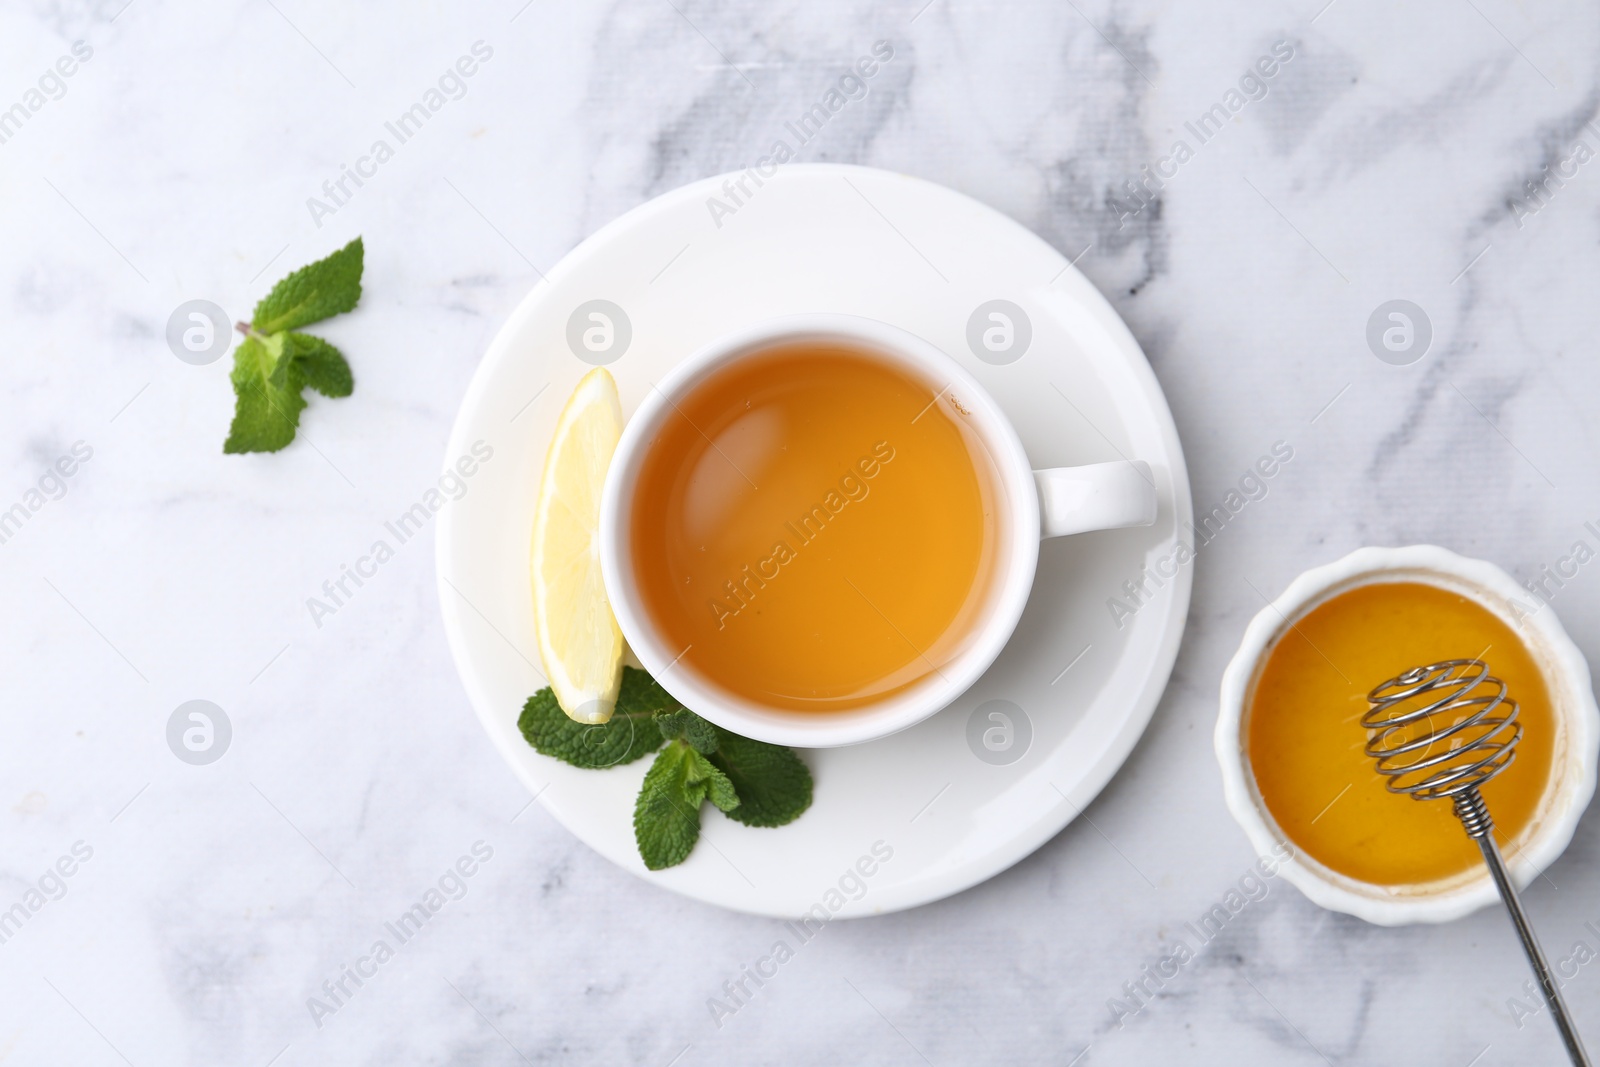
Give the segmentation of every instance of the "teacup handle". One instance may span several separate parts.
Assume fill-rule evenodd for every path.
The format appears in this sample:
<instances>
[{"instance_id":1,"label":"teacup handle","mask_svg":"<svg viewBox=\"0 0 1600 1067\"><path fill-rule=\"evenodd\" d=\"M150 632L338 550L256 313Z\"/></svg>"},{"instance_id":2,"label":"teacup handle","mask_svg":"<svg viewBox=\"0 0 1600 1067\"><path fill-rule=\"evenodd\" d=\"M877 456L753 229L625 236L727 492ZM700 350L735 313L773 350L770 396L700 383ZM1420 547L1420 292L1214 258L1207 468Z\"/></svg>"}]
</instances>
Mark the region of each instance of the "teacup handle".
<instances>
[{"instance_id":1,"label":"teacup handle","mask_svg":"<svg viewBox=\"0 0 1600 1067\"><path fill-rule=\"evenodd\" d=\"M1098 530L1150 525L1155 521L1158 503L1151 469L1148 462L1133 460L1033 471L1040 503L1041 537L1048 538Z\"/></svg>"}]
</instances>

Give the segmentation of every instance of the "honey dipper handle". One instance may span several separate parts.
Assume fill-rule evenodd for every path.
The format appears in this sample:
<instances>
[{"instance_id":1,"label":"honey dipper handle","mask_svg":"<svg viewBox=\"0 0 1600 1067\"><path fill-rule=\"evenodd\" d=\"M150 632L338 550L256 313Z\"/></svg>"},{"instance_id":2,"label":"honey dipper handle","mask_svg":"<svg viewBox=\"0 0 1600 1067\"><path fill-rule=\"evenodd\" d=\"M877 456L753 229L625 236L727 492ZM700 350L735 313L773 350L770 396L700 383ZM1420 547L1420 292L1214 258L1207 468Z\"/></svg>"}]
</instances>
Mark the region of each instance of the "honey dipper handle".
<instances>
[{"instance_id":1,"label":"honey dipper handle","mask_svg":"<svg viewBox=\"0 0 1600 1067\"><path fill-rule=\"evenodd\" d=\"M1491 822L1483 828L1483 832L1473 835L1479 843L1486 863L1510 915L1572 1063L1578 1067L1590 1067L1590 1062L1531 925L1524 911L1494 838ZM1486 811L1476 789L1469 792L1478 809ZM1472 824L1464 814L1463 821L1471 832ZM1462 797L1457 797L1457 808L1460 815Z\"/></svg>"}]
</instances>

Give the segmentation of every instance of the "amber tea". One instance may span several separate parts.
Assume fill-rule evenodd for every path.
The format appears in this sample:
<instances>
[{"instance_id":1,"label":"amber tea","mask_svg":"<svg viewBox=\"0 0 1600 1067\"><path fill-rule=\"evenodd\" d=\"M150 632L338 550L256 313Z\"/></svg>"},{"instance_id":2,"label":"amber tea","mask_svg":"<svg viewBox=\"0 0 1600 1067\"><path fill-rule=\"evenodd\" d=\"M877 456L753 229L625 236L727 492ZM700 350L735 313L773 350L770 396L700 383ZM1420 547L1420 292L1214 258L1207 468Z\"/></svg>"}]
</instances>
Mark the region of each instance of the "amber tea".
<instances>
[{"instance_id":1,"label":"amber tea","mask_svg":"<svg viewBox=\"0 0 1600 1067\"><path fill-rule=\"evenodd\" d=\"M722 367L675 402L645 454L635 487L629 534L640 599L663 641L682 654L671 669L687 669L734 695L770 707L816 711L844 710L875 702L933 677L971 643L989 605L1004 509L996 463L942 387L876 353L833 343L777 345Z\"/></svg>"}]
</instances>

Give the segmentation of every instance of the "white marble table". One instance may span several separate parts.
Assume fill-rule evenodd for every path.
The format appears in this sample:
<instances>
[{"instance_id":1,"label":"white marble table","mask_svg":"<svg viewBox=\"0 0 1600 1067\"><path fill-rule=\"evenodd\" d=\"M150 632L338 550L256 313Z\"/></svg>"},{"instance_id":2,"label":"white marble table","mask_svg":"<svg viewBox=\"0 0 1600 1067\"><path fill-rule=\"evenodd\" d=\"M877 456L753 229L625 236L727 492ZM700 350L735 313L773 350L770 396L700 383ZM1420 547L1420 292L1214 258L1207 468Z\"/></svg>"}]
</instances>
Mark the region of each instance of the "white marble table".
<instances>
[{"instance_id":1,"label":"white marble table","mask_svg":"<svg viewBox=\"0 0 1600 1067\"><path fill-rule=\"evenodd\" d=\"M1526 970L1502 915L1491 911L1443 928L1384 930L1316 909L1280 883L1120 1026L1109 1005L1247 870L1252 855L1224 809L1209 740L1220 673L1247 619L1297 572L1363 544L1435 542L1534 579L1600 520L1594 311L1600 286L1600 168L1577 161L1600 148L1600 11L1578 2L1312 0L1295 4L714 4L701 2L397 4L85 0L0 10L0 143L0 313L5 343L0 508L25 507L0 549L5 745L0 748L0 906L27 912L0 947L0 1061L8 1064L671 1063L1546 1063L1561 1055L1546 1020L1512 1018ZM1276 440L1295 458L1200 557L1185 647L1148 734L1088 815L1016 868L961 896L903 914L831 926L719 1027L706 1006L774 941L779 926L660 893L599 859L528 802L470 712L441 637L430 532L409 543L320 628L304 604L434 480L453 412L485 344L544 268L617 213L692 179L744 166L877 39L892 41L896 58L799 156L877 165L941 181L1006 211L1079 260L1143 343L1176 412L1200 510L1216 505ZM361 233L367 241L366 295L356 313L325 325L357 371L353 398L312 401L301 441L275 456L224 456L229 360L189 366L167 349L167 317L187 299L210 299L241 318L269 282ZM1526 898L1553 957L1600 945L1600 816ZM479 841L465 890L320 1019L306 1006ZM186 766L166 746L168 716L191 698L224 707L235 735L221 762ZM1370 314L1394 298L1416 302L1432 322L1430 350L1408 366L1380 361L1365 340ZM360 158L479 41L492 52L382 164ZM1600 567L1582 567L1553 600L1581 648L1600 653ZM1585 966L1567 988L1580 1024L1600 1048L1600 967ZM1281 41L1292 55L1260 83L1240 80ZM335 199L322 188L358 164L370 175Z\"/></svg>"}]
</instances>

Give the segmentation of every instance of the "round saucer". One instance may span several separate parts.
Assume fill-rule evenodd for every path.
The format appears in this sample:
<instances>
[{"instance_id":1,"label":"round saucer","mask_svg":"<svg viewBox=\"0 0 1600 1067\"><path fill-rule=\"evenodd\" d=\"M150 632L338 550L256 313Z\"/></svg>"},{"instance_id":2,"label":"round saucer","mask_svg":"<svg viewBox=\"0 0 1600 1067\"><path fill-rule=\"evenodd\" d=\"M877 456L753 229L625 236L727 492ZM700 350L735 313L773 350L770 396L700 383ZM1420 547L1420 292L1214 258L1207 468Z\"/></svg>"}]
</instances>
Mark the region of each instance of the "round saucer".
<instances>
[{"instance_id":1,"label":"round saucer","mask_svg":"<svg viewBox=\"0 0 1600 1067\"><path fill-rule=\"evenodd\" d=\"M436 562L446 632L471 702L499 752L549 812L590 847L640 877L689 896L741 911L792 919L820 905L832 916L869 915L915 906L963 890L1009 867L1061 830L1110 779L1147 725L1174 663L1189 600L1192 568L1172 561L1192 504L1182 452L1166 401L1137 343L1107 302L1060 254L1011 219L948 188L884 171L832 164L790 164L767 176L752 171L700 181L646 203L608 225L573 250L520 304L492 343L462 402L444 462L480 456L467 493L439 513ZM679 359L717 337L763 320L814 311L859 315L897 325L934 343L973 374L1009 415L1035 468L1137 458L1150 463L1160 502L1156 525L1044 541L1034 590L1012 640L990 670L951 706L916 727L873 743L803 752L817 782L813 807L794 824L776 829L747 828L706 807L700 846L678 867L649 873L634 849L631 808L649 759L602 771L577 769L534 752L515 725L524 700L545 684L537 664L529 576L529 534L544 457L558 412L581 375L604 364L617 379L625 415Z\"/></svg>"}]
</instances>

